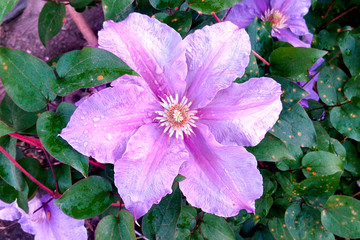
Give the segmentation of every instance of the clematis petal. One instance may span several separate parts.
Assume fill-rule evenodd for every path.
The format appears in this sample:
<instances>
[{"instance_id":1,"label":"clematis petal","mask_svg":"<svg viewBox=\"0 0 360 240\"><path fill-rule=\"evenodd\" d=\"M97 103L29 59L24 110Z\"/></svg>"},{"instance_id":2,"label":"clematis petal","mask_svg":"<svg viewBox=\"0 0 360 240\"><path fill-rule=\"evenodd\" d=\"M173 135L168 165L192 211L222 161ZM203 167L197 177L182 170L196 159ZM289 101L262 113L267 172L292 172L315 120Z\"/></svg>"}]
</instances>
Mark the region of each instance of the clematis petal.
<instances>
[{"instance_id":1,"label":"clematis petal","mask_svg":"<svg viewBox=\"0 0 360 240\"><path fill-rule=\"evenodd\" d=\"M132 84L124 84L111 88L107 88L93 95L84 101L76 110L72 116L66 128L63 129L60 135L65 140L74 148L81 153L87 156L91 156L103 163L111 163L120 158L125 150L128 139L141 125L151 122L154 117L151 113L160 107L153 93L148 91L140 86Z\"/></svg>"},{"instance_id":2,"label":"clematis petal","mask_svg":"<svg viewBox=\"0 0 360 240\"><path fill-rule=\"evenodd\" d=\"M58 208L54 204L55 200L48 202L52 196L46 195L41 198L36 197L29 202L29 214L23 213L23 215L19 222L21 226L24 231L35 235L35 240L84 240L88 239L87 235L87 231L84 225L84 220L80 220L74 219L66 215Z\"/></svg>"},{"instance_id":3,"label":"clematis petal","mask_svg":"<svg viewBox=\"0 0 360 240\"><path fill-rule=\"evenodd\" d=\"M140 127L136 133L129 140L126 151L121 159L115 162L114 168L115 174L115 184L121 197L123 200L127 209L134 215L136 219L144 215L151 207L155 203L159 203L162 197L171 192L171 187L174 179L177 175L180 167L183 162L190 157L182 141L174 138L169 138L168 134L163 134L161 129L154 122Z\"/></svg>"},{"instance_id":4,"label":"clematis petal","mask_svg":"<svg viewBox=\"0 0 360 240\"><path fill-rule=\"evenodd\" d=\"M295 47L304 47L308 48L311 47L311 42L309 41L303 42L305 41L300 40L298 35L294 34L290 29L281 29L277 31L272 30L271 35L274 37L278 38L278 40L288 42L294 46ZM311 38L307 37L306 40L308 40Z\"/></svg>"},{"instance_id":5,"label":"clematis petal","mask_svg":"<svg viewBox=\"0 0 360 240\"><path fill-rule=\"evenodd\" d=\"M309 33L308 26L307 28L306 21L302 18L296 18L292 19L289 19L287 22L289 29L295 34L299 36L302 36Z\"/></svg>"},{"instance_id":6,"label":"clematis petal","mask_svg":"<svg viewBox=\"0 0 360 240\"><path fill-rule=\"evenodd\" d=\"M260 16L264 15L265 11L268 10L269 2L268 0L256 0L258 1L250 0L243 0L238 4L231 8L227 17L226 20L232 22L241 28L245 28L253 21L255 17L260 17Z\"/></svg>"},{"instance_id":7,"label":"clematis petal","mask_svg":"<svg viewBox=\"0 0 360 240\"><path fill-rule=\"evenodd\" d=\"M307 14L309 9L311 5L311 0L270 0L271 6L272 9L276 9L280 10L286 14L290 18L301 17L301 18Z\"/></svg>"},{"instance_id":8,"label":"clematis petal","mask_svg":"<svg viewBox=\"0 0 360 240\"><path fill-rule=\"evenodd\" d=\"M198 115L200 119L198 121L207 125L217 141L223 144L238 144L242 146L253 146L259 143L267 132L275 123L278 118L282 108L280 99L281 91L281 86L271 78L263 77L261 78L252 78L246 82L241 84L237 84L233 83L229 88L219 91L213 101L204 108L199 110Z\"/></svg>"},{"instance_id":9,"label":"clematis petal","mask_svg":"<svg viewBox=\"0 0 360 240\"><path fill-rule=\"evenodd\" d=\"M186 79L187 83L187 97L193 101L192 105L195 109L206 106L214 97L219 90L226 88L238 77L242 76L249 61L249 56L251 49L249 37L244 29L240 29L232 23L227 21L204 27L203 29L195 31L194 33L187 36L184 40L187 44L186 58L189 67L188 74Z\"/></svg>"},{"instance_id":10,"label":"clematis petal","mask_svg":"<svg viewBox=\"0 0 360 240\"><path fill-rule=\"evenodd\" d=\"M0 201L0 219L2 220L9 221L13 221L18 219L21 217L21 213L19 211L15 202L9 204L4 202Z\"/></svg>"},{"instance_id":11,"label":"clematis petal","mask_svg":"<svg viewBox=\"0 0 360 240\"><path fill-rule=\"evenodd\" d=\"M185 46L180 35L175 30L153 18L137 13L132 13L124 21L116 23L110 21L104 22L104 29L99 32L99 47L109 51L118 56L134 70L141 75L148 84L157 97L165 94L183 93L186 84L184 80L187 72L187 67L185 59Z\"/></svg>"},{"instance_id":12,"label":"clematis petal","mask_svg":"<svg viewBox=\"0 0 360 240\"><path fill-rule=\"evenodd\" d=\"M240 146L225 146L218 143L205 125L199 123L198 128L194 129L195 135L184 140L191 154L191 159L183 164L180 170L180 174L184 175L186 179L180 182L180 188L191 205L201 208L203 211L225 217L230 217L238 214L241 209L245 209L249 212L254 212L255 208L255 200L261 196L263 191L262 182L262 176L256 167L257 163L255 157Z\"/></svg>"}]
</instances>

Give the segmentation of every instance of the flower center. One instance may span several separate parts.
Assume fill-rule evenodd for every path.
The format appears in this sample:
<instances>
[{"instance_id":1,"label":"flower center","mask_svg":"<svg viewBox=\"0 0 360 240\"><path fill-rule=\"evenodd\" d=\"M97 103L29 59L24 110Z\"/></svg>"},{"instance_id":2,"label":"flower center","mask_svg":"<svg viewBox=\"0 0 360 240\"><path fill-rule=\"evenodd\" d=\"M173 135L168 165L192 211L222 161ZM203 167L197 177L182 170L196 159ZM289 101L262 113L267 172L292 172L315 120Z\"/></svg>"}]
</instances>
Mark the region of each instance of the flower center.
<instances>
[{"instance_id":1,"label":"flower center","mask_svg":"<svg viewBox=\"0 0 360 240\"><path fill-rule=\"evenodd\" d=\"M287 18L283 13L276 9L271 9L273 10L268 9L262 17L261 15L261 20L266 21L270 21L274 30L285 28L287 25L285 24L287 20Z\"/></svg>"},{"instance_id":2,"label":"flower center","mask_svg":"<svg viewBox=\"0 0 360 240\"><path fill-rule=\"evenodd\" d=\"M170 137L175 133L176 138L184 138L184 134L189 135L193 132L192 127L196 127L195 123L195 119L199 119L194 115L198 112L195 110L190 110L191 102L184 96L179 103L179 97L176 93L175 98L166 96L166 99L161 99L160 105L165 109L162 111L155 111L159 116L154 119L159 120L160 126L165 126L164 133L168 132Z\"/></svg>"}]
</instances>

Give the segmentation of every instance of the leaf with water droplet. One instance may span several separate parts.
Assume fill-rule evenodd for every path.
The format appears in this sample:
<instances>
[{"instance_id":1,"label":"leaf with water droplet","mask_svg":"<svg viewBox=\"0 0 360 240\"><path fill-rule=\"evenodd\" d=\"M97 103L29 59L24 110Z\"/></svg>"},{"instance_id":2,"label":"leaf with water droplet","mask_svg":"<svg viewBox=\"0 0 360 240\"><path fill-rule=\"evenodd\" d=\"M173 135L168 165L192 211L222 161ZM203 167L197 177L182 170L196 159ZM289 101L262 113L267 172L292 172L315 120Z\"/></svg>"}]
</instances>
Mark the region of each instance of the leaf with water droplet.
<instances>
[{"instance_id":1,"label":"leaf with water droplet","mask_svg":"<svg viewBox=\"0 0 360 240\"><path fill-rule=\"evenodd\" d=\"M110 52L96 48L85 47L81 50L77 50L64 54L60 59L56 65L56 70L59 77L58 79L53 79L50 83L52 90L59 95L64 96L80 88L92 87L108 83L125 74L136 75L136 73L132 70L119 58Z\"/></svg>"},{"instance_id":2,"label":"leaf with water droplet","mask_svg":"<svg viewBox=\"0 0 360 240\"><path fill-rule=\"evenodd\" d=\"M88 173L88 157L81 154L75 150L64 140L58 136L66 125L76 108L75 106L66 102L62 102L58 107L56 113L51 111L46 112L42 114L39 118L37 122L37 131L41 141L46 150L54 157L60 161L71 166L80 172L86 177Z\"/></svg>"},{"instance_id":3,"label":"leaf with water droplet","mask_svg":"<svg viewBox=\"0 0 360 240\"><path fill-rule=\"evenodd\" d=\"M190 8L196 11L206 14L211 14L214 12L218 12L229 8L232 7L241 1L242 0L205 0L207 1L201 0L187 0L185 1L189 4L189 8Z\"/></svg>"}]
</instances>

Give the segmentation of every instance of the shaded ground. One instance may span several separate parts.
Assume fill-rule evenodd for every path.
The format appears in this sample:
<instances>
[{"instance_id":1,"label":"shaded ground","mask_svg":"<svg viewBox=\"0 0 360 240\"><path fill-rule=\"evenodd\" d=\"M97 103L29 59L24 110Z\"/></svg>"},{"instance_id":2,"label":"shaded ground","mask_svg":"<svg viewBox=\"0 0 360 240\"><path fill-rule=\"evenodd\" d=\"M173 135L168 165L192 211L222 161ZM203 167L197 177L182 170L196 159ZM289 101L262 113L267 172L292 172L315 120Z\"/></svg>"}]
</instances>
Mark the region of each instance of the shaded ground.
<instances>
[{"instance_id":1,"label":"shaded ground","mask_svg":"<svg viewBox=\"0 0 360 240\"><path fill-rule=\"evenodd\" d=\"M69 16L67 16L66 21L59 34L49 41L46 48L42 44L38 36L38 20L39 14L45 2L38 0L28 0L27 6L22 14L15 19L0 26L0 46L22 50L45 61L47 61L60 54L73 50L80 49L87 45L87 44L77 27ZM4 221L0 221L0 240L31 240L35 238L33 236L23 232L19 224L12 222ZM95 33L100 30L103 19L103 13L100 5L99 6L85 11L83 14ZM88 219L85 224L88 230L89 239L93 239L94 226L96 226L94 223L95 219ZM5 92L1 83L0 86L0 99L2 99Z\"/></svg>"}]
</instances>

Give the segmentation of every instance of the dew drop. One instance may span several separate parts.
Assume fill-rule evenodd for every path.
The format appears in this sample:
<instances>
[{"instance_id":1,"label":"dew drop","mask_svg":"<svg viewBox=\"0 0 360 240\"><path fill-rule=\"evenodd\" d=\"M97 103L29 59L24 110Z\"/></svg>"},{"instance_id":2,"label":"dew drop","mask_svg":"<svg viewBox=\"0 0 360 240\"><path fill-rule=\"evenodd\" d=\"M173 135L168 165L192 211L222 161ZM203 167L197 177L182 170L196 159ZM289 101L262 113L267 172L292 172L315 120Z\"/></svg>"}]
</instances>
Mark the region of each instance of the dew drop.
<instances>
[{"instance_id":1,"label":"dew drop","mask_svg":"<svg viewBox=\"0 0 360 240\"><path fill-rule=\"evenodd\" d=\"M86 147L88 144L88 142L84 142L83 146Z\"/></svg>"},{"instance_id":2,"label":"dew drop","mask_svg":"<svg viewBox=\"0 0 360 240\"><path fill-rule=\"evenodd\" d=\"M94 117L93 120L95 122L99 121L101 119L98 117Z\"/></svg>"},{"instance_id":3,"label":"dew drop","mask_svg":"<svg viewBox=\"0 0 360 240\"><path fill-rule=\"evenodd\" d=\"M83 116L79 117L83 120L86 118Z\"/></svg>"},{"instance_id":4,"label":"dew drop","mask_svg":"<svg viewBox=\"0 0 360 240\"><path fill-rule=\"evenodd\" d=\"M88 132L88 130L84 130L84 132L82 133L87 134Z\"/></svg>"},{"instance_id":5,"label":"dew drop","mask_svg":"<svg viewBox=\"0 0 360 240\"><path fill-rule=\"evenodd\" d=\"M112 139L112 135L108 133L105 135L105 137L107 140L111 140Z\"/></svg>"},{"instance_id":6,"label":"dew drop","mask_svg":"<svg viewBox=\"0 0 360 240\"><path fill-rule=\"evenodd\" d=\"M346 49L345 52L345 53L347 56L351 55L351 50L350 49Z\"/></svg>"}]
</instances>

